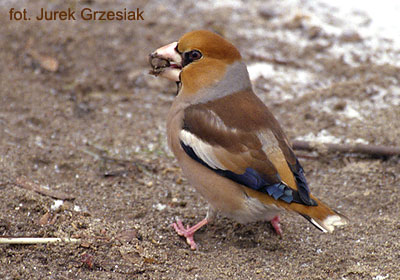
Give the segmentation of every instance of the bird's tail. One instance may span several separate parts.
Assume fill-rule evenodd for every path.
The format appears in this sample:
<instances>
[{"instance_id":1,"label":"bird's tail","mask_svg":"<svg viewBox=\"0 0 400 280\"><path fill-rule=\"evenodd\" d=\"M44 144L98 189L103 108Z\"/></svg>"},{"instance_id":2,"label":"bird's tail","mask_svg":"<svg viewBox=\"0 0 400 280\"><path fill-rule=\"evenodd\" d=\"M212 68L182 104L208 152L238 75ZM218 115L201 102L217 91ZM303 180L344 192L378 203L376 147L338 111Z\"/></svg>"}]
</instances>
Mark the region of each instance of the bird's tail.
<instances>
[{"instance_id":1,"label":"bird's tail","mask_svg":"<svg viewBox=\"0 0 400 280\"><path fill-rule=\"evenodd\" d=\"M348 219L344 215L340 214L333 210L318 199L311 195L310 196L317 204L317 206L310 206L298 203L288 203L281 200L275 200L272 196L266 195L263 193L253 190L249 188L245 188L246 193L248 196L256 198L263 203L267 205L271 205L272 204L278 206L278 208L282 208L299 213L316 227L320 230L324 232L332 232L336 226L344 225L348 223Z\"/></svg>"},{"instance_id":2,"label":"bird's tail","mask_svg":"<svg viewBox=\"0 0 400 280\"><path fill-rule=\"evenodd\" d=\"M311 198L317 202L318 206L308 206L300 204L294 203L288 205L290 210L297 212L305 218L316 227L320 230L324 232L332 232L336 226L340 226L344 225L348 223L348 218L341 214L333 210L315 197L311 196Z\"/></svg>"}]
</instances>

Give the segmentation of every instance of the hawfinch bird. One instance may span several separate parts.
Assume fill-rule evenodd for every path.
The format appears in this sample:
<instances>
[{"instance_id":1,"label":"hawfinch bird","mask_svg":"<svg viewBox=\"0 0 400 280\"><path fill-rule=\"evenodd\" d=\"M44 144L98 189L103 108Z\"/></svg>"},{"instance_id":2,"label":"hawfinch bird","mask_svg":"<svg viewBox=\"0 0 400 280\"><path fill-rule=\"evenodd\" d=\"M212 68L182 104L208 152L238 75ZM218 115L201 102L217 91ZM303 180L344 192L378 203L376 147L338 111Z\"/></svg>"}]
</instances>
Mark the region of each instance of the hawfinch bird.
<instances>
[{"instance_id":1,"label":"hawfinch bird","mask_svg":"<svg viewBox=\"0 0 400 280\"><path fill-rule=\"evenodd\" d=\"M220 36L208 31L200 30L187 33L179 40L158 49L150 55L150 63L153 69L150 73L175 81L178 86L178 91L167 118L168 143L188 180L209 203L207 217L193 227L185 227L179 219L173 226L178 234L185 237L192 250L197 249L193 237L195 232L210 221L218 212L241 223L269 220L276 232L280 235L279 213L283 210L296 211L323 232L333 231L334 227L348 223L347 219L327 206L311 194L301 165L295 155L287 138L278 122L269 110L253 92L247 69L238 50L230 43Z\"/></svg>"}]
</instances>

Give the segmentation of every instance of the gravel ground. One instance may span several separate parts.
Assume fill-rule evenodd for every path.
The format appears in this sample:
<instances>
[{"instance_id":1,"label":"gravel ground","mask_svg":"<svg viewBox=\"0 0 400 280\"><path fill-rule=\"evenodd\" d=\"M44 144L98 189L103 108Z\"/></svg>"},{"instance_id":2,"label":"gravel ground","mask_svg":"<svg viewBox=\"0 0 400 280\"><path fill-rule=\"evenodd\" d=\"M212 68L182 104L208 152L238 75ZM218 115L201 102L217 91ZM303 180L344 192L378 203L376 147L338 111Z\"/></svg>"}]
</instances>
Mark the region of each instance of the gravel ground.
<instances>
[{"instance_id":1,"label":"gravel ground","mask_svg":"<svg viewBox=\"0 0 400 280\"><path fill-rule=\"evenodd\" d=\"M314 194L350 218L350 224L330 234L322 234L301 217L287 213L282 215L283 238L278 238L268 223L238 224L222 216L196 234L199 251L191 251L183 239L176 235L170 226L177 216L192 224L203 218L206 212L206 204L187 182L167 146L165 120L176 91L175 85L148 75L147 55L158 47L177 39L187 31L203 28L222 34L239 48L249 68L255 91L275 114L290 138L333 142L400 146L400 51L390 40L367 36L361 31L369 28L370 19L364 14L355 14L358 24L353 24L353 17L341 18L337 11L313 1L223 1L216 4L211 1L137 1L127 4L123 1L88 0L84 1L4 1L0 12L0 236L71 237L82 239L81 244L0 245L0 279L374 279L400 279L400 223L399 158L371 158L357 155L298 152ZM36 15L41 8L79 10L86 7L96 10L142 9L145 21L11 21L8 16L10 7ZM42 189L42 194L28 188Z\"/></svg>"}]
</instances>

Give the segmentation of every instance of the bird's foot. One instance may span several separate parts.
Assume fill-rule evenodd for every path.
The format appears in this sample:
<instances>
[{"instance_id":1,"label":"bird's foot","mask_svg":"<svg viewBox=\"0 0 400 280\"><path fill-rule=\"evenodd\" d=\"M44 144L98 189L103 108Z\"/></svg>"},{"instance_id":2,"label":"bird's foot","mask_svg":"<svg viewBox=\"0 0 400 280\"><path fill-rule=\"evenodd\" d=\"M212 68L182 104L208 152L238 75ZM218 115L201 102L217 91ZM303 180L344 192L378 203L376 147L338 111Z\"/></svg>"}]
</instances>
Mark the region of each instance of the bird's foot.
<instances>
[{"instance_id":1,"label":"bird's foot","mask_svg":"<svg viewBox=\"0 0 400 280\"><path fill-rule=\"evenodd\" d=\"M277 235L282 236L282 231L280 223L280 218L279 216L275 216L270 222L271 222L271 224L275 231Z\"/></svg>"},{"instance_id":2,"label":"bird's foot","mask_svg":"<svg viewBox=\"0 0 400 280\"><path fill-rule=\"evenodd\" d=\"M186 229L184 226L181 220L177 220L177 222L170 225L174 227L174 228L178 235L183 236L185 237L187 242L190 246L192 250L196 250L197 246L194 240L194 235L197 230L208 223L208 219L203 219L202 221L192 227L186 226Z\"/></svg>"}]
</instances>

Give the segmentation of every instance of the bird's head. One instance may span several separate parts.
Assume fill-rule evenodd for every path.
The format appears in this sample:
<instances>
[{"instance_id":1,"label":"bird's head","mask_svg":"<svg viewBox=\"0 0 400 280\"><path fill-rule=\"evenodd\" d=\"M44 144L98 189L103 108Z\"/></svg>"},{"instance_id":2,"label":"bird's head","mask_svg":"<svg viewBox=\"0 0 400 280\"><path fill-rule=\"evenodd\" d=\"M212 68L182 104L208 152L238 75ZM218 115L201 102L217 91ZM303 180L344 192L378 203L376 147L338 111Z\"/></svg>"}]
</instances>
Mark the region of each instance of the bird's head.
<instances>
[{"instance_id":1,"label":"bird's head","mask_svg":"<svg viewBox=\"0 0 400 280\"><path fill-rule=\"evenodd\" d=\"M212 86L223 79L230 65L232 65L236 62L241 60L241 56L238 50L229 42L220 36L212 32L204 30L200 30L187 33L181 37L179 41L171 43L158 49L150 55L150 63L154 70L150 73L181 83L187 95L195 93L200 89Z\"/></svg>"}]
</instances>

